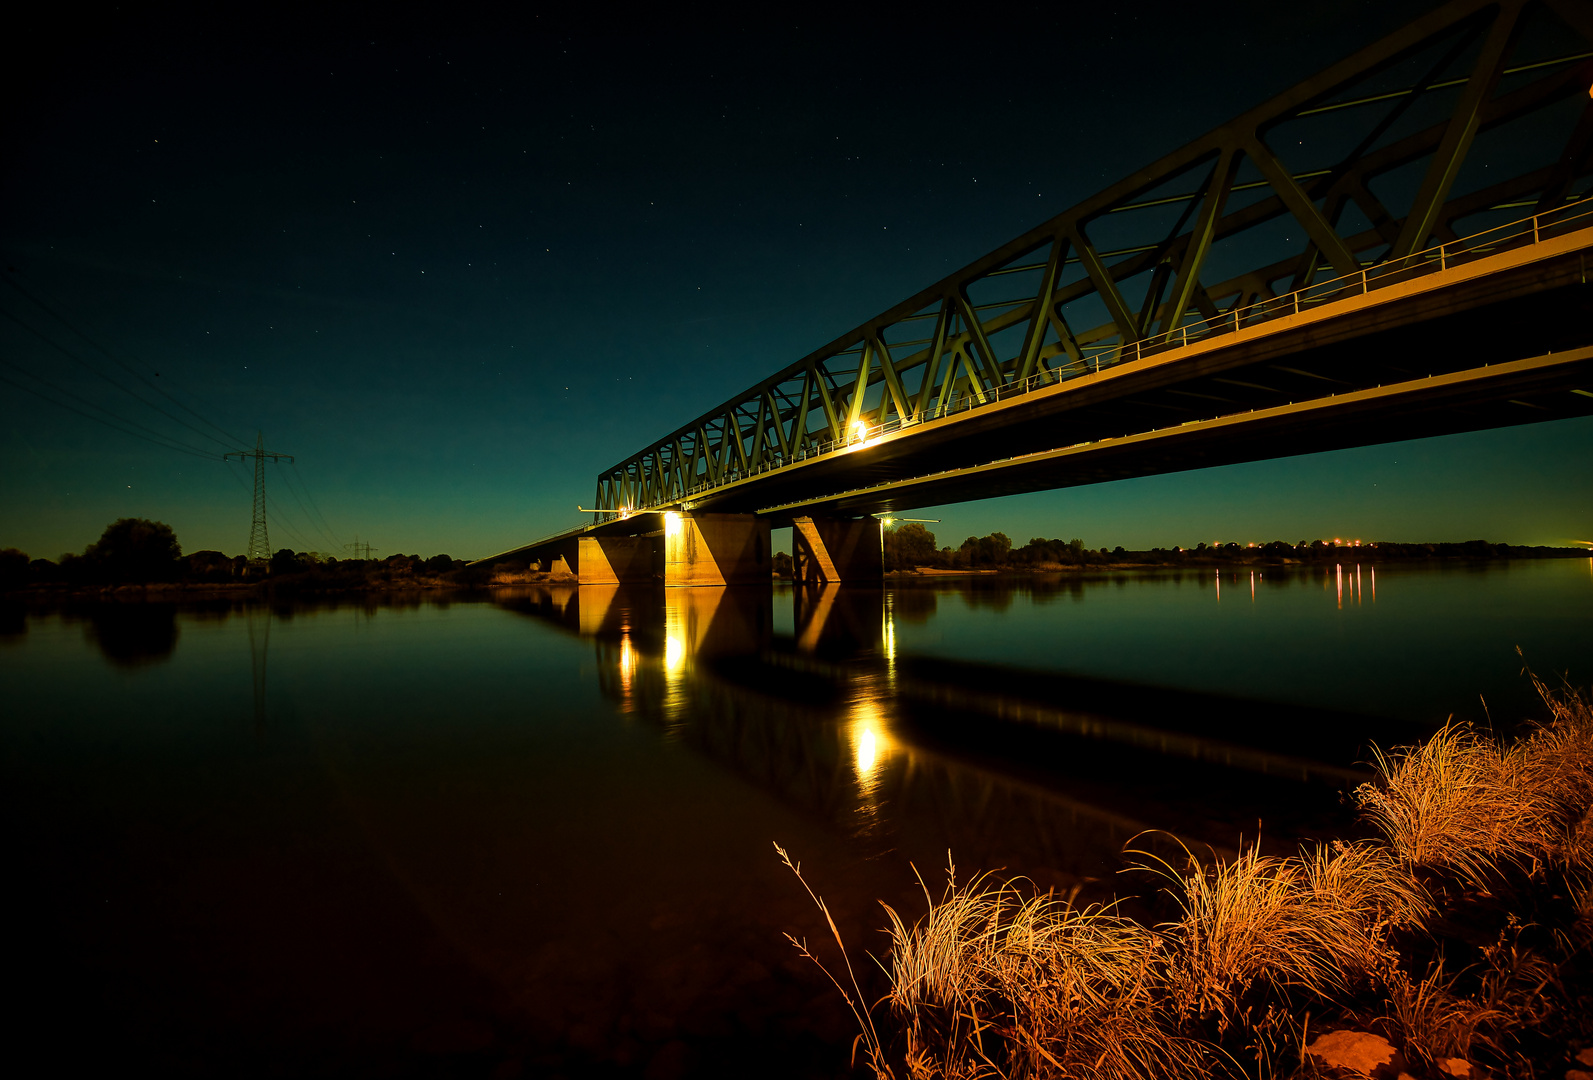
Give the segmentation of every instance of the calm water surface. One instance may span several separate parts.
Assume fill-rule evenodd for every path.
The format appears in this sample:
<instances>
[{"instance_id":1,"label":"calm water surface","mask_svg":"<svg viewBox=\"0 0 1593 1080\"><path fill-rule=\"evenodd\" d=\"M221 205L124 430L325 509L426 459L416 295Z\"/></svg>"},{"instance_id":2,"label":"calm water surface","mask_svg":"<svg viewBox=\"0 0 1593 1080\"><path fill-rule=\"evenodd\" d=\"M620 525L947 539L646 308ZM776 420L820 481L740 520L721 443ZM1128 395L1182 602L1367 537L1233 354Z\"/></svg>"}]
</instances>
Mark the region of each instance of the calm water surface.
<instances>
[{"instance_id":1,"label":"calm water surface","mask_svg":"<svg viewBox=\"0 0 1593 1080\"><path fill-rule=\"evenodd\" d=\"M842 1075L853 1030L838 998L781 934L822 942L823 923L771 844L790 848L856 948L882 951L880 899L919 912L915 864L938 892L949 847L962 872L996 867L1093 898L1152 887L1118 873L1122 844L1143 829L1223 850L1259 834L1272 847L1354 829L1339 793L1357 782L1369 746L1417 738L1450 715L1502 727L1534 712L1517 646L1537 672L1593 683L1593 560L1440 568L1358 566L1316 570L927 580L872 591L505 589L488 597L318 604L102 604L0 612L0 683L14 985L29 988L11 1026L22 1048L63 1070L157 1068L169 1075L514 1076Z\"/></svg>"}]
</instances>

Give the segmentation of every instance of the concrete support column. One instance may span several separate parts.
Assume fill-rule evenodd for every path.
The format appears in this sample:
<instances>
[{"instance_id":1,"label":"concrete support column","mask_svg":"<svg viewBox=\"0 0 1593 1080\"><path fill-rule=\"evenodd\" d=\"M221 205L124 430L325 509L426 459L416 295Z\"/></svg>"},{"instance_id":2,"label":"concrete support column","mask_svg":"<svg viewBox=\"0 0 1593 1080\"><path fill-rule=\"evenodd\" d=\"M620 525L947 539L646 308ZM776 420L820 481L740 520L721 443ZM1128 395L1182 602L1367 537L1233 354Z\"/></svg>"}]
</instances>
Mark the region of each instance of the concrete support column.
<instances>
[{"instance_id":1,"label":"concrete support column","mask_svg":"<svg viewBox=\"0 0 1593 1080\"><path fill-rule=\"evenodd\" d=\"M576 573L580 584L609 585L652 582L655 572L655 549L662 538L647 536L578 537L576 561Z\"/></svg>"},{"instance_id":2,"label":"concrete support column","mask_svg":"<svg viewBox=\"0 0 1593 1080\"><path fill-rule=\"evenodd\" d=\"M793 522L793 556L795 581L806 584L835 583L846 581L877 581L883 578L882 530L879 520L871 517L862 519L818 518L796 518Z\"/></svg>"},{"instance_id":3,"label":"concrete support column","mask_svg":"<svg viewBox=\"0 0 1593 1080\"><path fill-rule=\"evenodd\" d=\"M718 586L734 584L768 584L772 581L770 530L769 521L750 514L712 514L690 515L671 512L665 514L663 576L665 587L696 586Z\"/></svg>"}]
</instances>

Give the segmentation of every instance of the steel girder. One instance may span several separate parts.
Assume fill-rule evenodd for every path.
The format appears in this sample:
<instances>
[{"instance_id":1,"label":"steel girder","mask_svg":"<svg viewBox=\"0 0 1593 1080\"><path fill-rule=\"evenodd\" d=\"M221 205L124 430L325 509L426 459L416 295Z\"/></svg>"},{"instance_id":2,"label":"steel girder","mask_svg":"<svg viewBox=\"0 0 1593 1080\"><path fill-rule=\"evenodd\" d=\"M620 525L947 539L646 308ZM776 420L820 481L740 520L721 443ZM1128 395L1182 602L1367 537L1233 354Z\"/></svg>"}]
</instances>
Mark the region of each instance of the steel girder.
<instances>
[{"instance_id":1,"label":"steel girder","mask_svg":"<svg viewBox=\"0 0 1593 1080\"><path fill-rule=\"evenodd\" d=\"M1593 10L1581 0L1455 0L1100 192L846 333L598 476L599 521L633 510L679 505L706 488L771 470L922 420L1080 375L1122 356L1125 345L1210 332L1258 302L1371 267L1410 260L1425 248L1524 214L1551 210L1582 197L1593 169Z\"/></svg>"}]
</instances>

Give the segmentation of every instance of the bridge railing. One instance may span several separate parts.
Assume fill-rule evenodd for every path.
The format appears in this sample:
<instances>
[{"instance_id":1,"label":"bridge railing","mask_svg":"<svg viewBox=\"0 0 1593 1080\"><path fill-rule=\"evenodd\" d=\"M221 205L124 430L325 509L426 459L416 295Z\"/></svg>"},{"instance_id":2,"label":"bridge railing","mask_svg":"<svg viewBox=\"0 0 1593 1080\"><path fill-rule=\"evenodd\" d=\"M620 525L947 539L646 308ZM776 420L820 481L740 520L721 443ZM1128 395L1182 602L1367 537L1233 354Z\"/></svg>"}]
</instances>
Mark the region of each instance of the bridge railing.
<instances>
[{"instance_id":1,"label":"bridge railing","mask_svg":"<svg viewBox=\"0 0 1593 1080\"><path fill-rule=\"evenodd\" d=\"M1130 343L1108 346L1086 358L1091 371L1223 335L1266 321L1290 316L1416 279L1510 249L1530 246L1593 223L1593 198L1588 198L1395 259L1369 265L1355 273L1312 283L1295 291L1231 309L1212 318L1193 321L1180 327Z\"/></svg>"},{"instance_id":2,"label":"bridge railing","mask_svg":"<svg viewBox=\"0 0 1593 1080\"><path fill-rule=\"evenodd\" d=\"M1079 361L991 387L954 393L916 418L894 417L881 425L858 425L844 438L810 442L787 455L777 454L760 465L747 468L731 467L715 479L706 477L685 488L680 497L659 504L629 508L628 514L689 500L725 486L820 458L866 448L888 434L982 407L1146 357L1180 349L1267 322L1290 317L1384 289L1510 249L1528 247L1593 223L1593 197L1585 199L1398 258L1369 265L1358 272L1309 284L1303 288L1191 322L1156 335L1087 352ZM615 512L599 516L602 521L626 515Z\"/></svg>"}]
</instances>

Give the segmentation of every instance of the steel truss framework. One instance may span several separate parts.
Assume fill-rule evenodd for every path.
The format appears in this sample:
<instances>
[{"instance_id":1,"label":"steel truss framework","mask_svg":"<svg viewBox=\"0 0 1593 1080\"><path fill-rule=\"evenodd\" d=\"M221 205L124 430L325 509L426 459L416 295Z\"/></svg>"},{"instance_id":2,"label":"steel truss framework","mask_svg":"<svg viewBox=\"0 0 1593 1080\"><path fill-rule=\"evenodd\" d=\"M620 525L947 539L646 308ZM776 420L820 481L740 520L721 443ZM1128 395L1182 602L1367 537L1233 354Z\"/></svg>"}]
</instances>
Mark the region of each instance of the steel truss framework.
<instances>
[{"instance_id":1,"label":"steel truss framework","mask_svg":"<svg viewBox=\"0 0 1593 1080\"><path fill-rule=\"evenodd\" d=\"M639 509L677 505L697 491L785 466L878 434L1081 375L1117 361L1284 312L1274 298L1305 290L1306 302L1329 302L1336 294L1322 283L1353 274L1366 289L1366 269L1399 270L1424 262L1428 246L1580 199L1593 166L1593 8L1579 0L1456 0L1090 198L866 322L618 464L598 477L599 522ZM1294 161L1309 146L1316 160Z\"/></svg>"}]
</instances>

